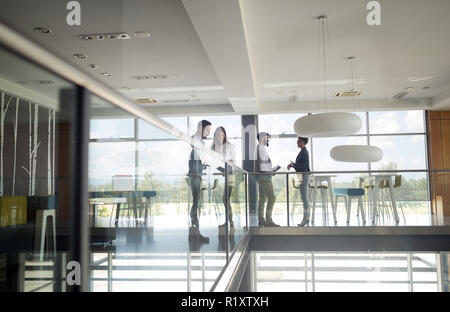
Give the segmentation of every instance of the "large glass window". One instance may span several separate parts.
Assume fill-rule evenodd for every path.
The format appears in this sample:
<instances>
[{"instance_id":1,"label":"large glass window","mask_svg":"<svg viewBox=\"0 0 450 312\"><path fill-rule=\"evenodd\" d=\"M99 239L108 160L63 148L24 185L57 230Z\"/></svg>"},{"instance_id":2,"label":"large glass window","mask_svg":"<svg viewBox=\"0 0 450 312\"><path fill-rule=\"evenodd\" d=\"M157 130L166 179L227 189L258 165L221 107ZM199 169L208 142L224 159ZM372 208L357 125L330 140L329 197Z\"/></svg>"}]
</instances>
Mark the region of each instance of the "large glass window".
<instances>
[{"instance_id":1,"label":"large glass window","mask_svg":"<svg viewBox=\"0 0 450 312\"><path fill-rule=\"evenodd\" d=\"M224 127L227 133L227 138L234 138L241 137L241 118L238 114L234 116L201 116L189 117L189 135L193 135L197 130L198 122L204 119L209 120L212 124L210 137L212 137L216 128L220 126Z\"/></svg>"},{"instance_id":2,"label":"large glass window","mask_svg":"<svg viewBox=\"0 0 450 312\"><path fill-rule=\"evenodd\" d=\"M139 120L139 139L168 139L173 138L169 134L154 126L142 120ZM160 118L172 125L177 129L186 132L187 128L187 118L183 117L170 117L166 118Z\"/></svg>"},{"instance_id":3,"label":"large glass window","mask_svg":"<svg viewBox=\"0 0 450 312\"><path fill-rule=\"evenodd\" d=\"M382 111L380 112L355 112L362 119L362 127L355 135L343 137L312 138L307 146L310 152L310 159L311 169L315 171L330 171L363 170L369 169L369 163L353 163L337 162L330 158L330 152L333 147L338 145L367 144L380 147L383 151L383 157L381 161L371 164L371 170L390 169L426 169L424 111ZM273 162L279 163L283 166L294 160L298 152L295 141L296 135L293 128L295 120L304 115L298 114L269 114L259 116L259 131L267 131L272 135L270 151L270 156ZM369 120L369 133L367 133L367 116ZM281 138L285 136L293 139Z\"/></svg>"},{"instance_id":4,"label":"large glass window","mask_svg":"<svg viewBox=\"0 0 450 312\"><path fill-rule=\"evenodd\" d=\"M425 133L424 122L424 115L423 111L384 111L380 112L369 112L369 119L370 133L373 134L404 133Z\"/></svg>"},{"instance_id":5,"label":"large glass window","mask_svg":"<svg viewBox=\"0 0 450 312\"><path fill-rule=\"evenodd\" d=\"M134 138L134 119L93 119L90 123L90 139L113 139Z\"/></svg>"},{"instance_id":6,"label":"large glass window","mask_svg":"<svg viewBox=\"0 0 450 312\"><path fill-rule=\"evenodd\" d=\"M426 169L425 139L425 135L404 135L394 136L373 136L370 138L371 144L380 147L383 151L383 157L381 161L372 164L372 169L378 170L387 169L387 170L394 169L402 170L405 169Z\"/></svg>"}]
</instances>

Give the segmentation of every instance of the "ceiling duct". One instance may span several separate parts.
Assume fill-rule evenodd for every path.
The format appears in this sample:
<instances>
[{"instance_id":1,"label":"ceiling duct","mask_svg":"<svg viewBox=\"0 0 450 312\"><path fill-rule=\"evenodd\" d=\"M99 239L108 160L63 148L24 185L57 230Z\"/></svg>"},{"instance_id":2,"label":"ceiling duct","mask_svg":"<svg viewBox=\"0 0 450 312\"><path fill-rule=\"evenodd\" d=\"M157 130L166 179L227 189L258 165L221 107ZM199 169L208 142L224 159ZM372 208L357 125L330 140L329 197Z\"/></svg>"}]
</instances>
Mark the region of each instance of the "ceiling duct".
<instances>
[{"instance_id":1,"label":"ceiling duct","mask_svg":"<svg viewBox=\"0 0 450 312\"><path fill-rule=\"evenodd\" d=\"M402 91L400 92L399 92L393 96L393 98L398 99L402 98L403 97L409 93L406 91Z\"/></svg>"},{"instance_id":2,"label":"ceiling duct","mask_svg":"<svg viewBox=\"0 0 450 312\"><path fill-rule=\"evenodd\" d=\"M181 99L179 100L164 100L161 102L166 103L187 103L191 101L188 99Z\"/></svg>"},{"instance_id":3,"label":"ceiling duct","mask_svg":"<svg viewBox=\"0 0 450 312\"><path fill-rule=\"evenodd\" d=\"M158 102L156 99L144 98L140 99L136 99L136 102L140 104L154 104Z\"/></svg>"},{"instance_id":4,"label":"ceiling duct","mask_svg":"<svg viewBox=\"0 0 450 312\"><path fill-rule=\"evenodd\" d=\"M351 91L347 91L337 92L335 95L335 97L353 97L361 95L361 91L353 90L349 90Z\"/></svg>"}]
</instances>

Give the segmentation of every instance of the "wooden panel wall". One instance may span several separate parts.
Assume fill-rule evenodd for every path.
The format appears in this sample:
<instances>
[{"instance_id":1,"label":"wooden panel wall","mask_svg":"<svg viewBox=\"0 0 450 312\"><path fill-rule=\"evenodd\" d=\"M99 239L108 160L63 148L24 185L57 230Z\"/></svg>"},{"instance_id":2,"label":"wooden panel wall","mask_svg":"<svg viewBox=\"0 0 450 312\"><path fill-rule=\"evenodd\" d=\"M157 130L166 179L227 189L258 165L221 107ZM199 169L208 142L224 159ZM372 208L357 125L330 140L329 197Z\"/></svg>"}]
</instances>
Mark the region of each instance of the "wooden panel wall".
<instances>
[{"instance_id":1,"label":"wooden panel wall","mask_svg":"<svg viewBox=\"0 0 450 312\"><path fill-rule=\"evenodd\" d=\"M427 114L429 167L431 170L450 169L450 111L428 111ZM450 172L448 173L434 173L430 174L430 185L432 205L432 213L436 216L450 216Z\"/></svg>"}]
</instances>

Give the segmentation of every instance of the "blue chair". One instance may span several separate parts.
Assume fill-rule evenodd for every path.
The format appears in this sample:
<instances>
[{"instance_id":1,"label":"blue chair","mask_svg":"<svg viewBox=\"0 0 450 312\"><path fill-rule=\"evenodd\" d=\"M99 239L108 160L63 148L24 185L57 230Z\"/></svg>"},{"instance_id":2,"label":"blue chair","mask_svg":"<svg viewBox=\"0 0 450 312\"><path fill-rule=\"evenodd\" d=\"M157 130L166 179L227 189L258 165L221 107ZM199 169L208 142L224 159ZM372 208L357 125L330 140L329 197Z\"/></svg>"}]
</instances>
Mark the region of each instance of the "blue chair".
<instances>
[{"instance_id":1,"label":"blue chair","mask_svg":"<svg viewBox=\"0 0 450 312\"><path fill-rule=\"evenodd\" d=\"M336 188L332 190L335 195L336 201L336 207L338 202L339 197L343 197L345 203L347 215L347 224L349 224L350 218L350 214L352 201L355 197L358 201L358 210L361 214L364 225L366 223L364 210L363 205L363 197L365 193L363 188Z\"/></svg>"}]
</instances>

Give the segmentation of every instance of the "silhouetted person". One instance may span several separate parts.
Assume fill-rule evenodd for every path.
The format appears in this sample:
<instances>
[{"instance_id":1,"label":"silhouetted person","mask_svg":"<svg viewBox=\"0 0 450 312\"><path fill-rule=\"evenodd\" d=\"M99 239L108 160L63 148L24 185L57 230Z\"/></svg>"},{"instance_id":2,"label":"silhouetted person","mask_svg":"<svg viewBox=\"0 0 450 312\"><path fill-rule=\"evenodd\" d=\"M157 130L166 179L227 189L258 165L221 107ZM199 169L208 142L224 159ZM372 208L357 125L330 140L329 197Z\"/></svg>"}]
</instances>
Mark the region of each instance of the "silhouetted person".
<instances>
[{"instance_id":1,"label":"silhouetted person","mask_svg":"<svg viewBox=\"0 0 450 312\"><path fill-rule=\"evenodd\" d=\"M213 150L221 155L227 160L231 162L235 162L235 150L234 145L229 142L227 138L226 130L222 127L218 127L214 132L213 143L211 147ZM228 189L224 189L223 199L224 205L228 205L228 220L230 224L230 234L234 235L234 230L233 215L231 206L230 201L232 190L233 189L231 183L228 183L227 188ZM231 166L227 166L228 168L228 181L231 181L232 168ZM223 223L225 224L219 225L219 228L225 229L227 223Z\"/></svg>"},{"instance_id":2,"label":"silhouetted person","mask_svg":"<svg viewBox=\"0 0 450 312\"><path fill-rule=\"evenodd\" d=\"M301 150L298 155L294 164L292 161L287 167L287 170L290 170L290 168L294 168L297 172L301 173L301 183L299 188L303 204L304 212L303 220L301 222L298 226L304 226L309 224L310 218L310 210L307 192L308 192L308 188L310 176L309 157L309 153L306 147L306 145L310 139L298 136L297 145Z\"/></svg>"},{"instance_id":3,"label":"silhouetted person","mask_svg":"<svg viewBox=\"0 0 450 312\"><path fill-rule=\"evenodd\" d=\"M209 238L201 236L199 230L199 220L198 216L199 202L201 194L201 189L202 171L208 166L202 162L202 151L192 145L192 150L190 154L189 165L189 173L188 173L191 192L192 192L193 202L190 213L191 221L191 228L190 232L199 235L199 239L209 242ZM198 142L204 145L203 139L204 141L210 133L211 129L211 123L206 120L201 120L198 124L197 131L192 137L193 140ZM196 230L191 229L196 227Z\"/></svg>"},{"instance_id":4,"label":"silhouetted person","mask_svg":"<svg viewBox=\"0 0 450 312\"><path fill-rule=\"evenodd\" d=\"M259 193L258 216L259 226L266 226L270 227L279 226L273 222L272 218L272 214L273 208L275 201L275 197L273 189L272 178L273 169L272 167L272 163L266 150L265 147L268 146L270 135L265 132L260 132L257 137L259 142L257 149L256 161L257 172L266 173L257 175L258 182L259 186ZM267 199L267 206L265 210L265 219L264 216L264 207Z\"/></svg>"}]
</instances>

